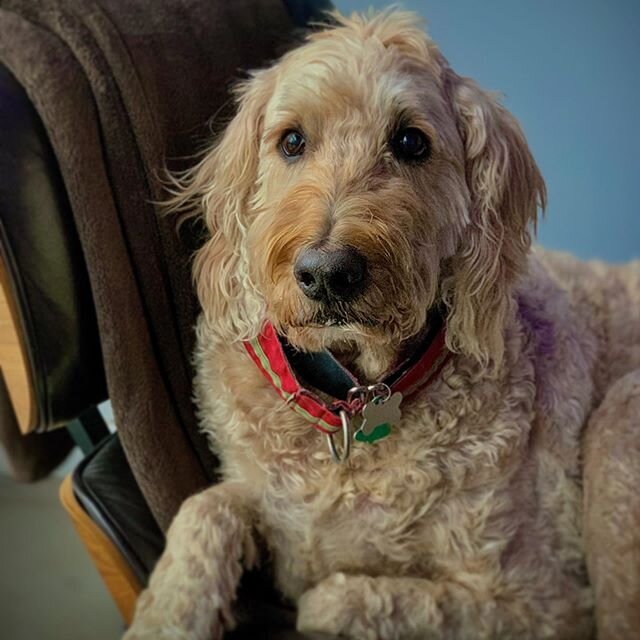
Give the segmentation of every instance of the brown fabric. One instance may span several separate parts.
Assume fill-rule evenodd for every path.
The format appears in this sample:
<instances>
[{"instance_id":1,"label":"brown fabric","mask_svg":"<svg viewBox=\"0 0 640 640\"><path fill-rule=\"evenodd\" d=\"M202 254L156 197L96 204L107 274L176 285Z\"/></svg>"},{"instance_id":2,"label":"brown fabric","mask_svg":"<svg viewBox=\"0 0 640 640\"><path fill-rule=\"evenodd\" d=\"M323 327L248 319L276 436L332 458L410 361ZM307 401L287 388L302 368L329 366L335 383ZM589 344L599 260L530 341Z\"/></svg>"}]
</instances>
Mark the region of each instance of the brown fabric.
<instances>
[{"instance_id":1,"label":"brown fabric","mask_svg":"<svg viewBox=\"0 0 640 640\"><path fill-rule=\"evenodd\" d=\"M215 464L197 428L192 406L190 357L197 307L191 290L188 259L197 237L177 238L173 221L159 218L155 203L163 197L157 177L166 157L175 168L185 156L192 155L210 135L206 121L228 103L228 86L245 69L267 64L291 37L292 25L280 0L99 0L0 0L0 60L24 86L46 127L63 175L84 252L96 307L109 391L120 436L137 480L160 526L165 529L183 499L213 479Z\"/></svg>"}]
</instances>

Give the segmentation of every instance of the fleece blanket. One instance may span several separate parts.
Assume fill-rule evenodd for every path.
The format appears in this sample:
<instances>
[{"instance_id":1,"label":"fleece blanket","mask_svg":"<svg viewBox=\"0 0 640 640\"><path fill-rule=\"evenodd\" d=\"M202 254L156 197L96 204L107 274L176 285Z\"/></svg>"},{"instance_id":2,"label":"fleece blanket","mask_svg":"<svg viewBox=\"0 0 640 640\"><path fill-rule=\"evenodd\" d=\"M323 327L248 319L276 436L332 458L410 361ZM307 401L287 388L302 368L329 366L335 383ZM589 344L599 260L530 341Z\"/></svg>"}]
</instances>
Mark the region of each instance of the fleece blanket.
<instances>
[{"instance_id":1,"label":"fleece blanket","mask_svg":"<svg viewBox=\"0 0 640 640\"><path fill-rule=\"evenodd\" d=\"M282 0L9 0L0 0L0 61L24 87L44 123L61 170L87 264L98 320L109 392L120 437L137 480L159 525L165 529L182 501L214 479L215 462L197 428L191 398L193 327L198 310L191 284L189 258L201 238L196 224L177 233L174 221L160 217L157 204L163 197L159 176L166 163L173 170L184 168L211 137L210 117L217 113L214 130L230 115L229 87L245 70L265 65L292 41L293 24Z\"/></svg>"}]
</instances>

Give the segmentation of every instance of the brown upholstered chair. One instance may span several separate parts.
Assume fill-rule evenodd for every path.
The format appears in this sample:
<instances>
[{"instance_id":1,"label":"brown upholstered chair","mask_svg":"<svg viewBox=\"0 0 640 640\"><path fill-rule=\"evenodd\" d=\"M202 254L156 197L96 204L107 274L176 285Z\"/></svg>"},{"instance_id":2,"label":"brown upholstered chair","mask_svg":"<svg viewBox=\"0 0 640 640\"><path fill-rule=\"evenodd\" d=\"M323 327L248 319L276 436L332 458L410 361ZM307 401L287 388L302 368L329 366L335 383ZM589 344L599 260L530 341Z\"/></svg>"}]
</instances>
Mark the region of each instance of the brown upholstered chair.
<instances>
[{"instance_id":1,"label":"brown upholstered chair","mask_svg":"<svg viewBox=\"0 0 640 640\"><path fill-rule=\"evenodd\" d=\"M3 433L11 433L16 461L29 448L15 434L84 423L79 437L89 437L88 447L96 445L60 489L62 500L127 622L131 617L135 601L163 547L163 534L183 499L216 480L216 463L198 431L191 400L193 328L198 309L190 281L190 257L204 234L196 221L182 227L179 236L172 221L159 217L155 202L163 196L157 175L166 159L172 168L184 167L210 134L208 119L217 112L216 129L229 113L228 87L244 70L262 66L295 42L298 33L330 3L318 0L189 0L140 1L0 0L0 209L0 272L26 373L28 393L17 416L17 396L0 383L0 422ZM263 575L247 575L239 599L241 623L233 638L303 638L293 630L295 613L281 602ZM43 476L68 452L72 442L60 428L30 447L44 452L28 477ZM112 402L118 431L106 438L94 407L108 395ZM12 37L20 38L21 47L11 46Z\"/></svg>"}]
</instances>

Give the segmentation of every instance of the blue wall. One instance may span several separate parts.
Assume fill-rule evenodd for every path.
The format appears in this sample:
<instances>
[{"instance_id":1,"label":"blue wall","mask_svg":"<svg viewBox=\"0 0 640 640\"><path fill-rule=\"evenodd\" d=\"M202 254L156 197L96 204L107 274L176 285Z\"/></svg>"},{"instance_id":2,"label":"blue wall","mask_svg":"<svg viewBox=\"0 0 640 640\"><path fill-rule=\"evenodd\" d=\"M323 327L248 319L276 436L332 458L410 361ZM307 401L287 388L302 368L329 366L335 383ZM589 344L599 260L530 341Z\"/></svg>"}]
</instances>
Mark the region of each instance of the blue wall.
<instances>
[{"instance_id":1,"label":"blue wall","mask_svg":"<svg viewBox=\"0 0 640 640\"><path fill-rule=\"evenodd\" d=\"M640 255L640 0L405 0L401 6L419 13L428 20L428 30L456 71L474 78L485 88L504 93L504 103L521 122L547 184L549 197L546 219L539 227L539 241L547 247L567 250L585 258L597 257L620 262ZM336 7L344 13L388 6L389 2L370 0L333 0Z\"/></svg>"}]
</instances>

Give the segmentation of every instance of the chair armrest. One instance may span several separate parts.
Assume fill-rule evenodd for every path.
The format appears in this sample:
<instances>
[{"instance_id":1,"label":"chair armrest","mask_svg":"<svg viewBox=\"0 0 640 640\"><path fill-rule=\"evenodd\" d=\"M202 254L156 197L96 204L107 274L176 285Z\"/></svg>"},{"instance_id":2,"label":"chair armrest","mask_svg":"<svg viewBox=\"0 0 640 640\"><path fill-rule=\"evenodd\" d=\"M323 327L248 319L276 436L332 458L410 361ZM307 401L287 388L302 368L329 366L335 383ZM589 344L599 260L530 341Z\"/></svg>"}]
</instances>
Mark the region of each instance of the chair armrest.
<instances>
[{"instance_id":1,"label":"chair armrest","mask_svg":"<svg viewBox=\"0 0 640 640\"><path fill-rule=\"evenodd\" d=\"M107 438L79 464L73 474L72 482L74 494L84 510L113 543L118 549L141 584L146 585L147 579L161 553L164 546L164 537L153 517L131 471L116 432Z\"/></svg>"}]
</instances>

